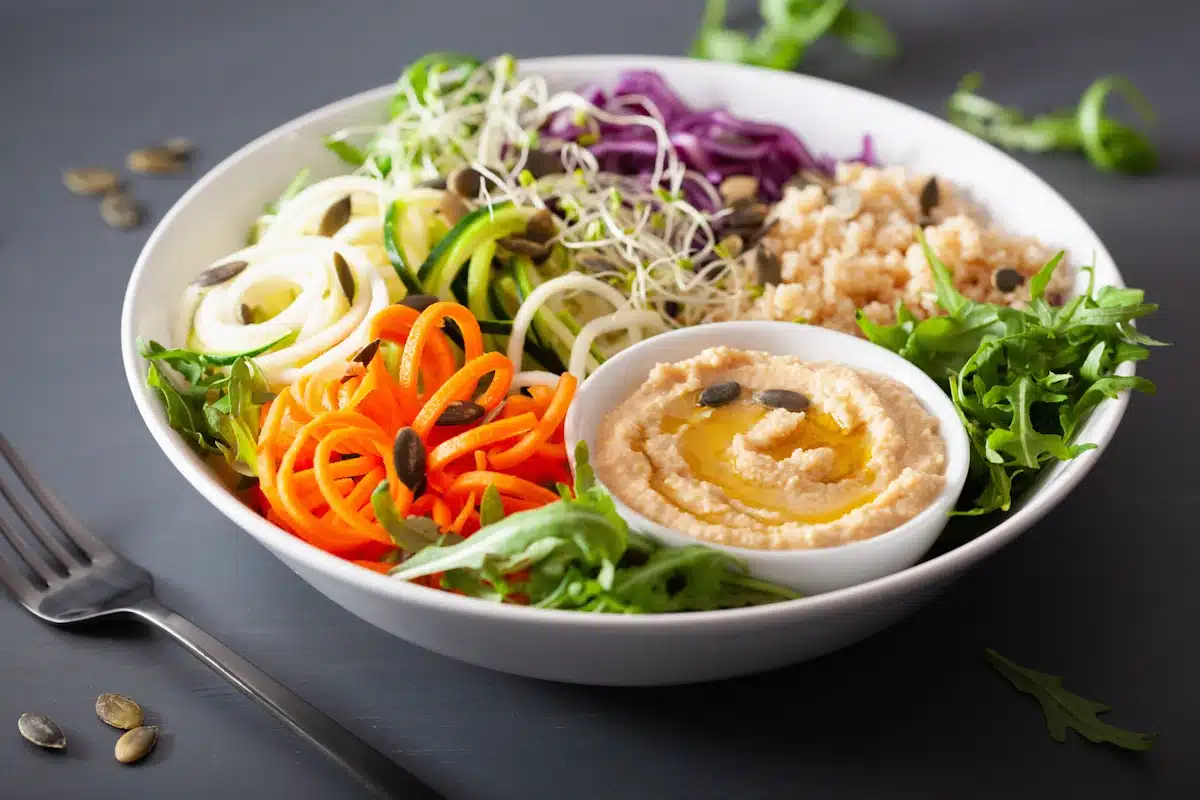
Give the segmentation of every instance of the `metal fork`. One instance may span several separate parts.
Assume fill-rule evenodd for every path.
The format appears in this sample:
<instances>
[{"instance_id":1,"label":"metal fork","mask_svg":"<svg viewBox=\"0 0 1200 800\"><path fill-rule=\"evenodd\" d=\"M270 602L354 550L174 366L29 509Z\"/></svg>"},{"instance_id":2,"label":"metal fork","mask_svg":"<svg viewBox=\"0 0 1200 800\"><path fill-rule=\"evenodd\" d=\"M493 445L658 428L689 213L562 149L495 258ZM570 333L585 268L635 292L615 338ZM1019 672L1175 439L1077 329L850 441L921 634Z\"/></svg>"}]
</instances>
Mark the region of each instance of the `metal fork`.
<instances>
[{"instance_id":1,"label":"metal fork","mask_svg":"<svg viewBox=\"0 0 1200 800\"><path fill-rule=\"evenodd\" d=\"M16 488L0 478L0 494L44 551L40 552L0 516L0 532L24 563L26 570L5 560L6 556L0 552L0 579L29 611L51 624L62 625L109 616L133 616L162 629L245 694L259 702L301 737L306 739L381 797L427 799L443 797L254 665L156 600L151 574L113 550L77 522L34 475L9 442L0 433L0 454L30 495L59 529L63 538L47 529L18 498Z\"/></svg>"}]
</instances>

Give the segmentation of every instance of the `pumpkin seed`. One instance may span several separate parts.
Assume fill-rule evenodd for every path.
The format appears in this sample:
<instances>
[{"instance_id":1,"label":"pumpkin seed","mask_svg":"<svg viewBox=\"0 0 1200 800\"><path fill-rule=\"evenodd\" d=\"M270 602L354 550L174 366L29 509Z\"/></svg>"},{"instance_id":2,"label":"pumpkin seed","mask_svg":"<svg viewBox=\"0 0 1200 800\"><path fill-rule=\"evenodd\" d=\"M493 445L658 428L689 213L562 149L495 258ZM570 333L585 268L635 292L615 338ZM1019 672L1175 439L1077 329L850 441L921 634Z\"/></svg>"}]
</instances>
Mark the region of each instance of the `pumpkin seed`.
<instances>
[{"instance_id":1,"label":"pumpkin seed","mask_svg":"<svg viewBox=\"0 0 1200 800\"><path fill-rule=\"evenodd\" d=\"M140 726L128 731L117 740L114 751L116 759L123 764L132 764L145 757L154 747L157 741L159 730L157 726Z\"/></svg>"},{"instance_id":2,"label":"pumpkin seed","mask_svg":"<svg viewBox=\"0 0 1200 800\"><path fill-rule=\"evenodd\" d=\"M422 485L426 476L426 449L421 439L414 429L410 427L400 429L394 441L393 452L393 460L398 479L415 493L418 487Z\"/></svg>"},{"instance_id":3,"label":"pumpkin seed","mask_svg":"<svg viewBox=\"0 0 1200 800\"><path fill-rule=\"evenodd\" d=\"M863 199L862 193L857 189L851 186L837 186L828 191L830 203L838 214L844 219L854 219L862 209Z\"/></svg>"},{"instance_id":4,"label":"pumpkin seed","mask_svg":"<svg viewBox=\"0 0 1200 800\"><path fill-rule=\"evenodd\" d=\"M758 392L755 396L755 401L762 405L772 408L781 408L793 412L799 412L807 409L811 402L807 396L795 391L783 389L770 389Z\"/></svg>"},{"instance_id":5,"label":"pumpkin seed","mask_svg":"<svg viewBox=\"0 0 1200 800\"><path fill-rule=\"evenodd\" d=\"M940 193L939 186L935 177L930 177L924 185L921 191L919 198L920 209L922 218L928 219L932 210L940 204Z\"/></svg>"},{"instance_id":6,"label":"pumpkin seed","mask_svg":"<svg viewBox=\"0 0 1200 800\"><path fill-rule=\"evenodd\" d=\"M239 320L240 324L245 325L251 324L253 317L253 310L246 302L239 305Z\"/></svg>"},{"instance_id":7,"label":"pumpkin seed","mask_svg":"<svg viewBox=\"0 0 1200 800\"><path fill-rule=\"evenodd\" d=\"M669 300L663 304L663 312L672 319L676 319L683 308L677 301Z\"/></svg>"},{"instance_id":8,"label":"pumpkin seed","mask_svg":"<svg viewBox=\"0 0 1200 800\"><path fill-rule=\"evenodd\" d=\"M353 274L348 264L340 252L335 252L334 257L334 266L342 290L349 304L353 304L356 292L356 288Z\"/></svg>"},{"instance_id":9,"label":"pumpkin seed","mask_svg":"<svg viewBox=\"0 0 1200 800\"><path fill-rule=\"evenodd\" d=\"M619 265L612 260L602 255L591 253L587 253L577 257L576 262L581 269L590 272L605 273L619 270Z\"/></svg>"},{"instance_id":10,"label":"pumpkin seed","mask_svg":"<svg viewBox=\"0 0 1200 800\"><path fill-rule=\"evenodd\" d=\"M756 198L759 186L758 178L748 175L732 175L723 180L719 186L718 191L727 206L732 206L736 201Z\"/></svg>"},{"instance_id":11,"label":"pumpkin seed","mask_svg":"<svg viewBox=\"0 0 1200 800\"><path fill-rule=\"evenodd\" d=\"M50 749L64 749L66 745L66 736L55 722L46 716L29 713L24 713L19 717L18 724L19 731L24 738L37 746Z\"/></svg>"},{"instance_id":12,"label":"pumpkin seed","mask_svg":"<svg viewBox=\"0 0 1200 800\"><path fill-rule=\"evenodd\" d=\"M126 160L127 166L131 171L142 174L169 174L181 172L184 165L181 159L165 147L151 147L133 151L128 155Z\"/></svg>"},{"instance_id":13,"label":"pumpkin seed","mask_svg":"<svg viewBox=\"0 0 1200 800\"><path fill-rule=\"evenodd\" d=\"M548 244L536 242L519 236L507 236L497 240L499 245L514 253L528 256L536 262L543 260L549 256L551 248Z\"/></svg>"},{"instance_id":14,"label":"pumpkin seed","mask_svg":"<svg viewBox=\"0 0 1200 800\"><path fill-rule=\"evenodd\" d=\"M1015 269L1010 267L1003 267L994 271L992 277L993 286L1000 291L1007 293L1012 292L1025 283L1025 277Z\"/></svg>"},{"instance_id":15,"label":"pumpkin seed","mask_svg":"<svg viewBox=\"0 0 1200 800\"><path fill-rule=\"evenodd\" d=\"M440 300L436 296L421 294L416 294L407 296L400 301L400 304L421 312Z\"/></svg>"},{"instance_id":16,"label":"pumpkin seed","mask_svg":"<svg viewBox=\"0 0 1200 800\"><path fill-rule=\"evenodd\" d=\"M201 273L190 283L194 286L199 287L214 286L225 282L235 277L248 267L248 262L243 260L234 260L210 268Z\"/></svg>"},{"instance_id":17,"label":"pumpkin seed","mask_svg":"<svg viewBox=\"0 0 1200 800\"><path fill-rule=\"evenodd\" d=\"M757 203L750 204L737 204L733 206L734 210L721 220L721 228L725 231L745 229L757 229L765 223L767 216L767 206Z\"/></svg>"},{"instance_id":18,"label":"pumpkin seed","mask_svg":"<svg viewBox=\"0 0 1200 800\"><path fill-rule=\"evenodd\" d=\"M482 176L473 167L461 167L451 172L447 178L447 185L449 189L460 197L467 200L473 200L477 198L482 187Z\"/></svg>"},{"instance_id":19,"label":"pumpkin seed","mask_svg":"<svg viewBox=\"0 0 1200 800\"><path fill-rule=\"evenodd\" d=\"M452 192L446 192L442 197L438 207L441 214L451 226L456 225L459 221L470 213L470 208L464 200L456 194Z\"/></svg>"},{"instance_id":20,"label":"pumpkin seed","mask_svg":"<svg viewBox=\"0 0 1200 800\"><path fill-rule=\"evenodd\" d=\"M110 227L121 229L130 229L138 226L142 219L142 209L132 197L118 190L110 192L103 197L100 206L100 212L103 219Z\"/></svg>"},{"instance_id":21,"label":"pumpkin seed","mask_svg":"<svg viewBox=\"0 0 1200 800\"><path fill-rule=\"evenodd\" d=\"M64 184L72 193L85 196L106 194L118 190L120 183L118 176L114 173L108 170L100 168L78 168L65 171L63 175Z\"/></svg>"},{"instance_id":22,"label":"pumpkin seed","mask_svg":"<svg viewBox=\"0 0 1200 800\"><path fill-rule=\"evenodd\" d=\"M108 725L124 730L130 730L141 726L144 720L144 715L142 709L134 700L124 695L109 693L103 693L97 697L95 708L97 716Z\"/></svg>"},{"instance_id":23,"label":"pumpkin seed","mask_svg":"<svg viewBox=\"0 0 1200 800\"><path fill-rule=\"evenodd\" d=\"M470 401L454 401L449 404L446 409L435 421L435 426L449 426L469 424L482 418L486 412L485 407Z\"/></svg>"},{"instance_id":24,"label":"pumpkin seed","mask_svg":"<svg viewBox=\"0 0 1200 800\"><path fill-rule=\"evenodd\" d=\"M781 260L772 252L760 246L755 248L753 252L753 260L757 282L761 285L771 284L776 285L782 283L782 267Z\"/></svg>"},{"instance_id":25,"label":"pumpkin seed","mask_svg":"<svg viewBox=\"0 0 1200 800\"><path fill-rule=\"evenodd\" d=\"M566 172L559 153L536 149L528 151L524 168L529 171L535 179L554 174L560 174Z\"/></svg>"},{"instance_id":26,"label":"pumpkin seed","mask_svg":"<svg viewBox=\"0 0 1200 800\"><path fill-rule=\"evenodd\" d=\"M350 219L352 211L352 200L349 194L334 203L327 209L320 222L318 232L320 236L333 237Z\"/></svg>"},{"instance_id":27,"label":"pumpkin seed","mask_svg":"<svg viewBox=\"0 0 1200 800\"><path fill-rule=\"evenodd\" d=\"M365 346L352 358L352 362L368 365L378 351L381 345L381 340L376 338Z\"/></svg>"},{"instance_id":28,"label":"pumpkin seed","mask_svg":"<svg viewBox=\"0 0 1200 800\"><path fill-rule=\"evenodd\" d=\"M189 140L183 137L173 137L166 140L163 146L166 151L174 156L177 160L184 161L189 160L194 153L195 149L194 144Z\"/></svg>"},{"instance_id":29,"label":"pumpkin seed","mask_svg":"<svg viewBox=\"0 0 1200 800\"><path fill-rule=\"evenodd\" d=\"M524 238L537 243L546 243L553 239L558 233L558 229L551 212L545 209L540 209L531 216L524 233Z\"/></svg>"},{"instance_id":30,"label":"pumpkin seed","mask_svg":"<svg viewBox=\"0 0 1200 800\"><path fill-rule=\"evenodd\" d=\"M737 381L728 381L707 387L699 394L698 405L702 406L715 407L724 405L734 401L740 396L742 388Z\"/></svg>"}]
</instances>

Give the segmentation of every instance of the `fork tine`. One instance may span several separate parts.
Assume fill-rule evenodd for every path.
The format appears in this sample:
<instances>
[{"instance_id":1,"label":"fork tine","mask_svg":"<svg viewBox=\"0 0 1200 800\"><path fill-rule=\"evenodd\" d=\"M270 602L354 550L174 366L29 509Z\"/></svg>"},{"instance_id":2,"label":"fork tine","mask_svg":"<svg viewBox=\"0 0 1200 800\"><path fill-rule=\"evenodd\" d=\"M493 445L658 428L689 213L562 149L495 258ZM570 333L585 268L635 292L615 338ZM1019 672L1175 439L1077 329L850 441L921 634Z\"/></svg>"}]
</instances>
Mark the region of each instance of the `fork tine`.
<instances>
[{"instance_id":1,"label":"fork tine","mask_svg":"<svg viewBox=\"0 0 1200 800\"><path fill-rule=\"evenodd\" d=\"M32 603L41 590L37 587L25 576L11 566L4 558L0 556L0 582L7 584L19 600L25 603Z\"/></svg>"},{"instance_id":2,"label":"fork tine","mask_svg":"<svg viewBox=\"0 0 1200 800\"><path fill-rule=\"evenodd\" d=\"M36 477L4 435L0 432L0 452L12 470L45 512L60 528L69 540L83 552L93 559L111 552L107 546L90 532L69 513L64 506Z\"/></svg>"},{"instance_id":3,"label":"fork tine","mask_svg":"<svg viewBox=\"0 0 1200 800\"><path fill-rule=\"evenodd\" d=\"M0 517L0 533L9 543L17 553L36 574L47 584L60 580L61 576L57 574L41 556L36 553L29 546L9 525L4 519Z\"/></svg>"},{"instance_id":4,"label":"fork tine","mask_svg":"<svg viewBox=\"0 0 1200 800\"><path fill-rule=\"evenodd\" d=\"M0 496L3 496L34 536L58 561L65 570L69 572L72 567L83 565L82 560L76 555L70 554L58 539L41 524L16 497L4 480L0 480Z\"/></svg>"}]
</instances>

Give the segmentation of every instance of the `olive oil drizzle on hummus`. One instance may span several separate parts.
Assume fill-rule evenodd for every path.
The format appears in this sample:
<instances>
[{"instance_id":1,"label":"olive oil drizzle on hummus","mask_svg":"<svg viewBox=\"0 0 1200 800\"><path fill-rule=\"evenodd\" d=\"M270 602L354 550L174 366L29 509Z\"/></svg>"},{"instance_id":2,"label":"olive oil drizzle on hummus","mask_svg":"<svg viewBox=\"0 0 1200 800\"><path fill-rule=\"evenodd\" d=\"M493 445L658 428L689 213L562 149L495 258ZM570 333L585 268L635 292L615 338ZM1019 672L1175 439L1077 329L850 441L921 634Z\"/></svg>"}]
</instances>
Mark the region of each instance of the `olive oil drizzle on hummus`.
<instances>
[{"instance_id":1,"label":"olive oil drizzle on hummus","mask_svg":"<svg viewBox=\"0 0 1200 800\"><path fill-rule=\"evenodd\" d=\"M767 521L817 524L833 521L874 500L875 492L865 492L850 503L839 507L808 511L796 507L794 494L786 487L768 486L744 478L738 471L732 454L734 438L751 430L769 411L751 402L740 401L714 408L693 406L663 419L663 433L679 436L680 451L696 478L719 488L747 514ZM827 478L831 483L851 478L870 484L874 480L866 466L870 458L870 441L864 425L846 429L830 415L811 407L792 433L757 451L777 461L787 459L797 450L830 449L835 457ZM655 488L664 497L678 505L669 488L656 477ZM702 514L688 512L703 519Z\"/></svg>"}]
</instances>

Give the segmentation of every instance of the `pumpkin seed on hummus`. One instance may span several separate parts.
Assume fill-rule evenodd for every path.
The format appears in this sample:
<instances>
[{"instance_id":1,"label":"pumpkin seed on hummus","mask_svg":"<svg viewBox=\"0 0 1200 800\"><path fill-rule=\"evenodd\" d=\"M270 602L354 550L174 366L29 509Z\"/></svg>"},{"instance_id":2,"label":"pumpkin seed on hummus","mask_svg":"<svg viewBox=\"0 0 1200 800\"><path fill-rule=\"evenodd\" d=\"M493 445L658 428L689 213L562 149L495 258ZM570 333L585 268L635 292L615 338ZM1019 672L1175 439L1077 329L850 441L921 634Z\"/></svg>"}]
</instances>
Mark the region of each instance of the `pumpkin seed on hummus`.
<instances>
[{"instance_id":1,"label":"pumpkin seed on hummus","mask_svg":"<svg viewBox=\"0 0 1200 800\"><path fill-rule=\"evenodd\" d=\"M707 542L757 549L800 549L834 546L879 535L908 521L933 502L945 485L946 447L935 419L903 384L885 376L830 362L809 362L796 358L716 346L680 363L657 365L640 388L606 416L597 437L596 475L613 494L646 517ZM697 399L707 388L733 381L751 391L716 407L698 404ZM763 396L807 399L807 403L763 403Z\"/></svg>"}]
</instances>

